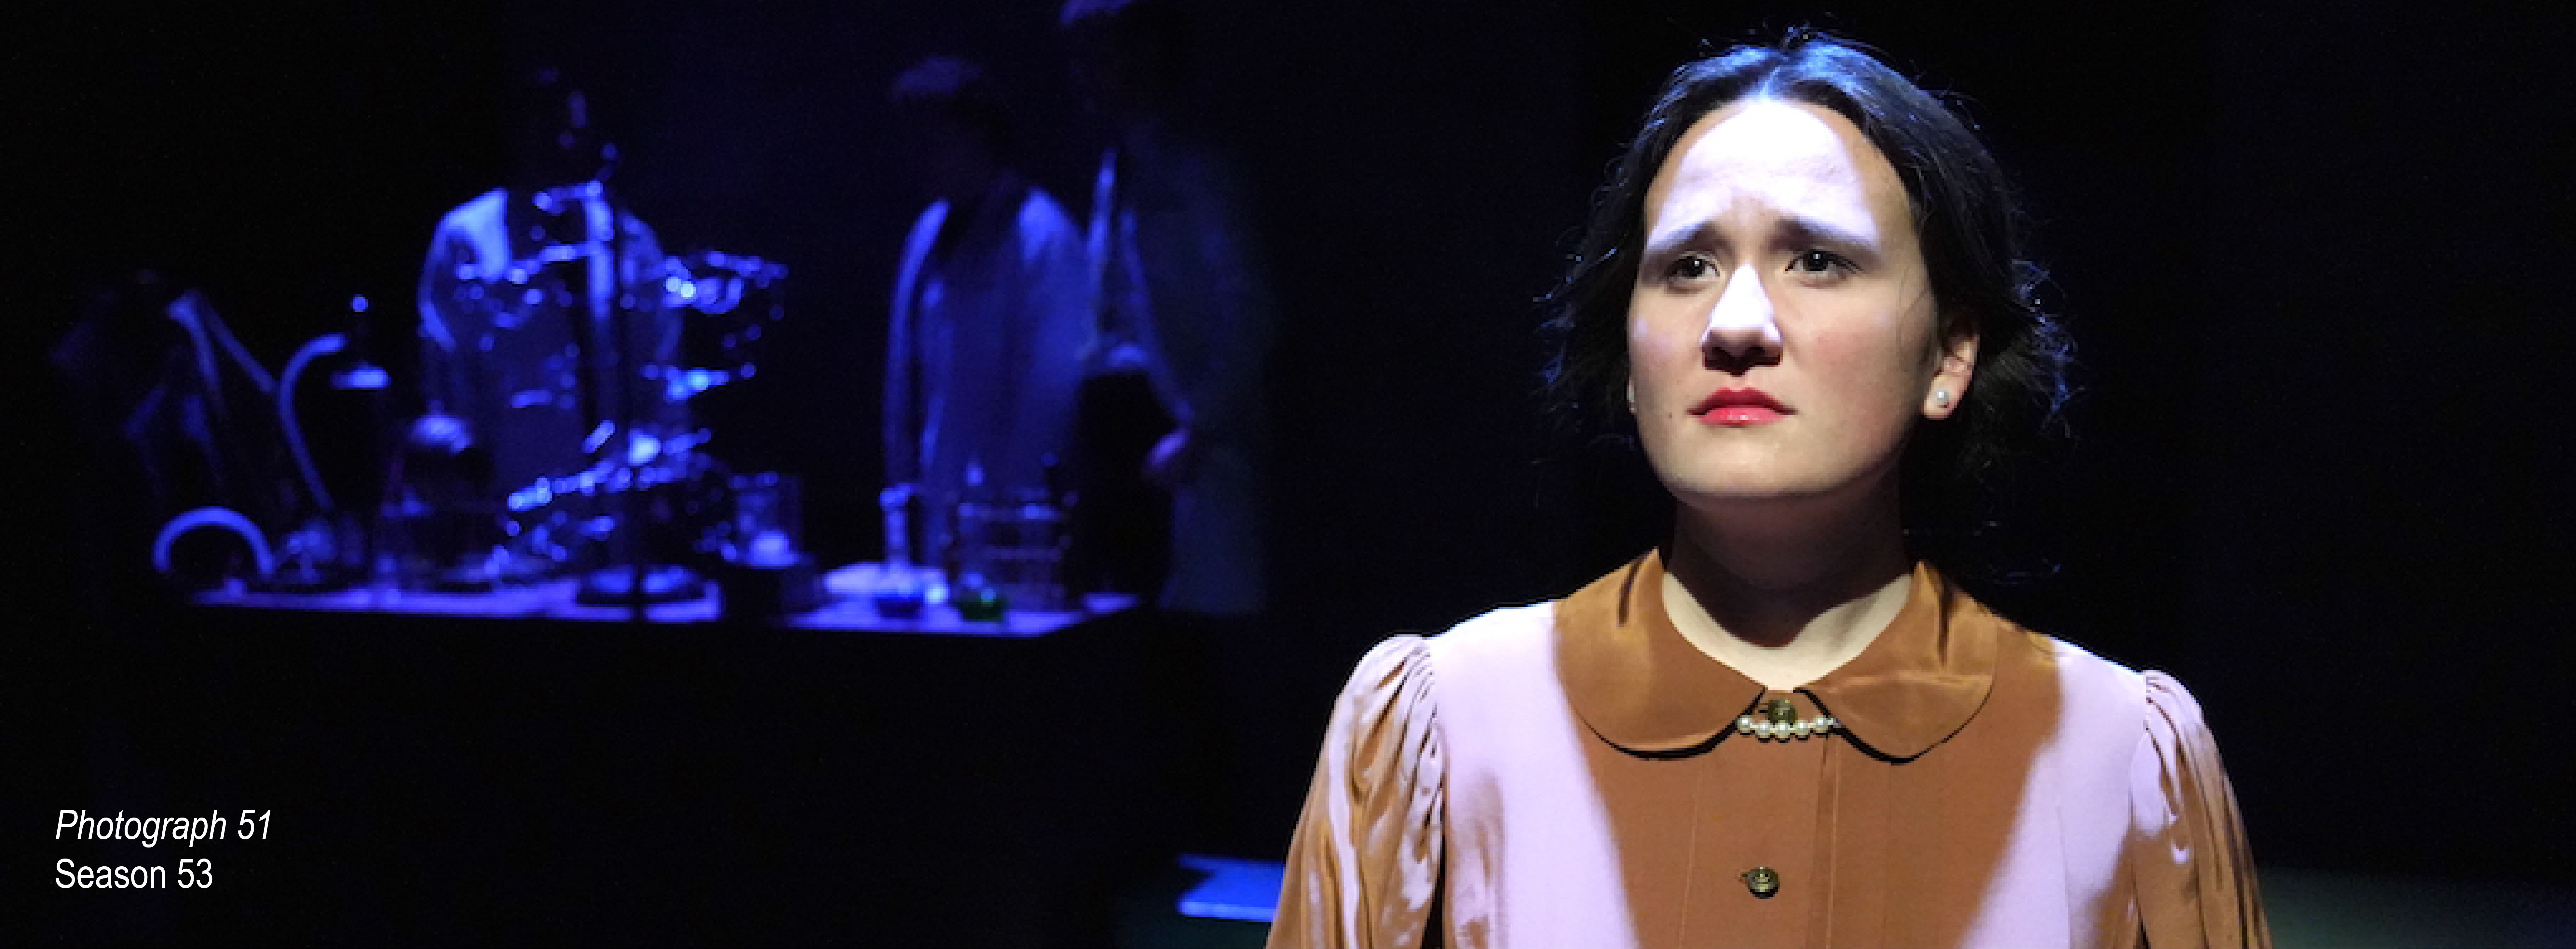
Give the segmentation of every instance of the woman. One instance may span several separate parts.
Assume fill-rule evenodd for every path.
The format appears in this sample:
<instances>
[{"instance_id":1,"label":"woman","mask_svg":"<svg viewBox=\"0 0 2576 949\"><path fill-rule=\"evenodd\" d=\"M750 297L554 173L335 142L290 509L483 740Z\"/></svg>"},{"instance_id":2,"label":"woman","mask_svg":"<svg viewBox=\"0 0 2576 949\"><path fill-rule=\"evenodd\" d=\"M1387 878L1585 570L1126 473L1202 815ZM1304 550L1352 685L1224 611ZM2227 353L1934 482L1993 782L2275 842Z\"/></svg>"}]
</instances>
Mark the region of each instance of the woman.
<instances>
[{"instance_id":1,"label":"woman","mask_svg":"<svg viewBox=\"0 0 2576 949\"><path fill-rule=\"evenodd\" d=\"M1670 78L1599 202L1552 321L1563 342L1549 382L1560 401L1597 414L1624 413L1676 509L1669 541L1561 601L1481 615L1435 638L1396 637L1367 655L1339 698L1291 854L1272 945L2260 944L2268 939L2242 831L2213 740L2188 692L2163 674L2134 672L1989 613L1927 561L1952 558L1939 527L2063 401L2064 337L2032 303L2008 189L1983 145L1941 103L1851 46L1804 34L1687 65Z\"/></svg>"}]
</instances>

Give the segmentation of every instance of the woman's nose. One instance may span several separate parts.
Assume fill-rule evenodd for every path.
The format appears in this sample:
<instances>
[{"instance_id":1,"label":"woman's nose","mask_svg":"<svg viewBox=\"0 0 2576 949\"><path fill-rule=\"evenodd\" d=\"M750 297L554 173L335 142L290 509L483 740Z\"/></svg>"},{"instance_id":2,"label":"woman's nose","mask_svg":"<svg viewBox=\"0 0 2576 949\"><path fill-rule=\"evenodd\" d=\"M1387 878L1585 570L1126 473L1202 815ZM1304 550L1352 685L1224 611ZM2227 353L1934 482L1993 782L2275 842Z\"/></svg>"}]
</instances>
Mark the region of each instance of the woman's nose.
<instances>
[{"instance_id":1,"label":"woman's nose","mask_svg":"<svg viewBox=\"0 0 2576 949\"><path fill-rule=\"evenodd\" d=\"M1730 278L1712 308L1701 343L1704 362L1709 368L1738 373L1755 365L1777 363L1781 352L1781 338L1769 292L1751 266L1742 266Z\"/></svg>"}]
</instances>

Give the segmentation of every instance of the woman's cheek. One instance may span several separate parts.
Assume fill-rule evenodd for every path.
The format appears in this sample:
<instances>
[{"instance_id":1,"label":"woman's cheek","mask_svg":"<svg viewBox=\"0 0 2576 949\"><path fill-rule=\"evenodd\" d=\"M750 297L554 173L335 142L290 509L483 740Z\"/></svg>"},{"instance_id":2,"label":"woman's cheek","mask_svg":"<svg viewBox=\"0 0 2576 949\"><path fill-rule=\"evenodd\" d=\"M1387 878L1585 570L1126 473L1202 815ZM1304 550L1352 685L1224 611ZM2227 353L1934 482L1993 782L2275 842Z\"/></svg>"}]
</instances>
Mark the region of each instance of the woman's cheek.
<instances>
[{"instance_id":1,"label":"woman's cheek","mask_svg":"<svg viewBox=\"0 0 2576 949\"><path fill-rule=\"evenodd\" d=\"M1679 348L1672 340L1669 332L1661 332L1646 318L1631 320L1628 342L1630 371L1641 413L1658 402L1655 396L1673 371Z\"/></svg>"}]
</instances>

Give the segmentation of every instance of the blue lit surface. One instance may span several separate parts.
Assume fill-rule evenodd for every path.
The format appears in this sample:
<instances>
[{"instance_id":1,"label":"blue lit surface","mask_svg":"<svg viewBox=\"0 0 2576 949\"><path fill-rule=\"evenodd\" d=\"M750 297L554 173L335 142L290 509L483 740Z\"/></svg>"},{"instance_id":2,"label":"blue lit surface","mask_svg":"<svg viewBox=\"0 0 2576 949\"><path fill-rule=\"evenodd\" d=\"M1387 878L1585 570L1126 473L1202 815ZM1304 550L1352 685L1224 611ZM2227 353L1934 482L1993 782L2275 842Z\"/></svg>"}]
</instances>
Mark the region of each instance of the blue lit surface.
<instances>
[{"instance_id":1,"label":"blue lit surface","mask_svg":"<svg viewBox=\"0 0 2576 949\"><path fill-rule=\"evenodd\" d=\"M369 364L363 364L332 375L332 385L339 390L375 391L387 389L390 385L390 375L383 368Z\"/></svg>"},{"instance_id":2,"label":"blue lit surface","mask_svg":"<svg viewBox=\"0 0 2576 949\"><path fill-rule=\"evenodd\" d=\"M1183 915L1202 918L1268 923L1274 920L1277 899L1284 879L1284 864L1278 862L1183 853L1178 860L1183 867L1206 873L1207 877L1180 896L1179 910Z\"/></svg>"}]
</instances>

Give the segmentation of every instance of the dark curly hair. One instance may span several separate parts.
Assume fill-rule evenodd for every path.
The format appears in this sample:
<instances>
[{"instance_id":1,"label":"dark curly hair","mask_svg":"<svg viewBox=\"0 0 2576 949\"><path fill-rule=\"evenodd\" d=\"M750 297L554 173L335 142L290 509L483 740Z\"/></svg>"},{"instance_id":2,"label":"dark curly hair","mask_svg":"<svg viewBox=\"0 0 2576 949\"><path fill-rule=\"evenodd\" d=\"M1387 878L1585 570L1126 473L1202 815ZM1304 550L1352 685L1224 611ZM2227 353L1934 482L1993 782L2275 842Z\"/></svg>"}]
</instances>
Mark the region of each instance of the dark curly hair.
<instances>
[{"instance_id":1,"label":"dark curly hair","mask_svg":"<svg viewBox=\"0 0 2576 949\"><path fill-rule=\"evenodd\" d=\"M2024 258L2024 220L2017 195L1972 127L1944 103L1854 45L1813 31L1797 29L1775 46L1743 46L1679 67L1664 84L1594 203L1565 278L1546 298L1548 358L1542 394L1567 431L1587 439L1636 446L1634 423L1622 407L1628 372L1625 323L1644 233L1644 198L1649 185L1682 134L1700 118L1742 98L1768 98L1826 108L1849 119L1897 170L1922 246L1943 335L1972 330L1980 340L1973 379L1950 420L1917 426L1901 463L1907 533L1918 555L1958 561L1961 543L1984 533L2006 487L2008 463L2027 456L2045 442L2070 397L2071 338L2035 298L2042 271Z\"/></svg>"}]
</instances>

